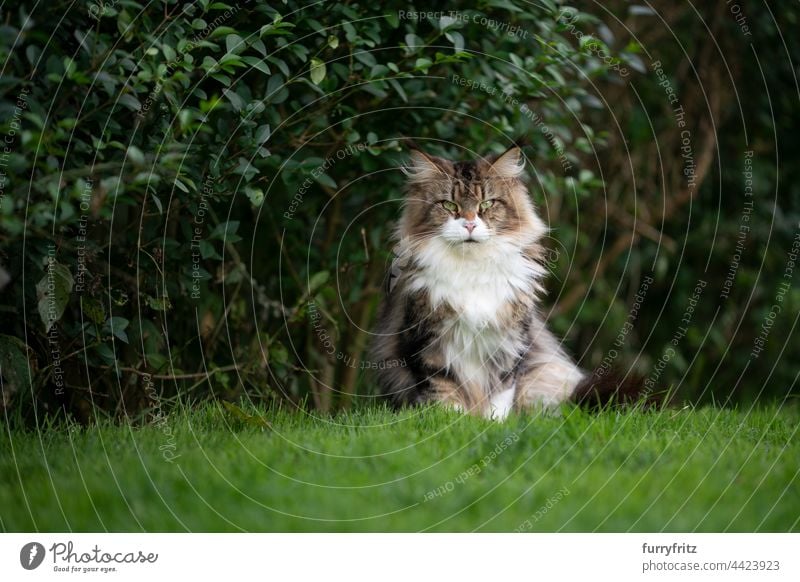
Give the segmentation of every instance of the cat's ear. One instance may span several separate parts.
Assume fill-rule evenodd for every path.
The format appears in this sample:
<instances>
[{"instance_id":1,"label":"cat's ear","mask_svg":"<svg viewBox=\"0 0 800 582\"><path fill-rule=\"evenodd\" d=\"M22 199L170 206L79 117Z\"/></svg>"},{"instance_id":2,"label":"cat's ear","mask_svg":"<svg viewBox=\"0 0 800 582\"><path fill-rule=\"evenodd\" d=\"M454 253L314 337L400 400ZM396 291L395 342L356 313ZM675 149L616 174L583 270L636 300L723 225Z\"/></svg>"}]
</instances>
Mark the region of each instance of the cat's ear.
<instances>
[{"instance_id":1,"label":"cat's ear","mask_svg":"<svg viewBox=\"0 0 800 582\"><path fill-rule=\"evenodd\" d=\"M524 167L524 158L521 149L518 145L513 145L502 154L491 164L490 171L495 177L506 179L518 178L522 174Z\"/></svg>"},{"instance_id":2,"label":"cat's ear","mask_svg":"<svg viewBox=\"0 0 800 582\"><path fill-rule=\"evenodd\" d=\"M440 158L428 154L423 151L414 143L409 141L409 159L405 166L402 167L403 172L408 176L410 182L422 182L446 178L449 176L447 169L447 162Z\"/></svg>"}]
</instances>

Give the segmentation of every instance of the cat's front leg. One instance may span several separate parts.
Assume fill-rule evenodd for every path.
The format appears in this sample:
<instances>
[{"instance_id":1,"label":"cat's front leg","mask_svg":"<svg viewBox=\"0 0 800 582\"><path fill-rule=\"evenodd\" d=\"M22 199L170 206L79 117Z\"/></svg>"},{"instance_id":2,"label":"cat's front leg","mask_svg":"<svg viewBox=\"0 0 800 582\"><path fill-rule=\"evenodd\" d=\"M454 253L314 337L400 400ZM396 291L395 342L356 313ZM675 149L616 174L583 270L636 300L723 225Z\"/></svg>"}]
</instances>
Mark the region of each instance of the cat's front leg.
<instances>
[{"instance_id":1,"label":"cat's front leg","mask_svg":"<svg viewBox=\"0 0 800 582\"><path fill-rule=\"evenodd\" d=\"M419 384L422 385L414 399L414 404L421 404L437 403L461 412L471 412L470 407L459 384L454 379L444 375L436 375L427 378Z\"/></svg>"},{"instance_id":2,"label":"cat's front leg","mask_svg":"<svg viewBox=\"0 0 800 582\"><path fill-rule=\"evenodd\" d=\"M568 359L560 356L554 356L548 360L536 362L529 366L518 375L514 403L515 410L537 409L542 410L553 410L570 398L575 388L584 377L584 372Z\"/></svg>"},{"instance_id":3,"label":"cat's front leg","mask_svg":"<svg viewBox=\"0 0 800 582\"><path fill-rule=\"evenodd\" d=\"M510 412L513 410L516 390L516 382L510 386L502 389L491 394L486 416L491 419L502 421L506 419Z\"/></svg>"}]
</instances>

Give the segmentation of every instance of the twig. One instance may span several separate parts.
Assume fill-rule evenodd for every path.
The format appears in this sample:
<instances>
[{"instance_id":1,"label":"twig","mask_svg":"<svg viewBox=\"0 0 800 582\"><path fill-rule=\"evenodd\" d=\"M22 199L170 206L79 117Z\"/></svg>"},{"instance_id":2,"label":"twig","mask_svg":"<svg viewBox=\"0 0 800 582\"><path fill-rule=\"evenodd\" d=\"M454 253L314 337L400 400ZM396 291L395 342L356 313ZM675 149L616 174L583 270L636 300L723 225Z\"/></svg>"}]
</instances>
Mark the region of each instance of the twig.
<instances>
[{"instance_id":1,"label":"twig","mask_svg":"<svg viewBox=\"0 0 800 582\"><path fill-rule=\"evenodd\" d=\"M193 379L209 377L218 372L226 372L242 369L239 365L234 364L218 368L215 368L207 372L183 374L151 374L147 372L130 367L123 367L115 368L121 371L133 373L140 376L149 376L153 379L164 380L176 380ZM116 369L111 366L104 366L103 369Z\"/></svg>"}]
</instances>

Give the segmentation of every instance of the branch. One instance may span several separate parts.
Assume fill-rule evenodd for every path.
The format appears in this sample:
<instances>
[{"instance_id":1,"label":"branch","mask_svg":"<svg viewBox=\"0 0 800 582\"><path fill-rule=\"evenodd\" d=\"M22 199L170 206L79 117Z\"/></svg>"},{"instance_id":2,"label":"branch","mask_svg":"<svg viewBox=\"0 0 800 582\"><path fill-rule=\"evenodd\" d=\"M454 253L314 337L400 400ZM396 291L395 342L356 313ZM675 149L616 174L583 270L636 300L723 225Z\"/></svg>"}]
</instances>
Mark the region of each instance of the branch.
<instances>
[{"instance_id":1,"label":"branch","mask_svg":"<svg viewBox=\"0 0 800 582\"><path fill-rule=\"evenodd\" d=\"M131 367L123 367L115 368L111 366L104 366L103 369L117 369L120 371L129 372L141 376L149 376L153 379L164 380L182 380L204 378L209 377L216 373L232 371L242 369L239 365L234 364L218 368L215 368L207 372L183 374L153 374Z\"/></svg>"}]
</instances>

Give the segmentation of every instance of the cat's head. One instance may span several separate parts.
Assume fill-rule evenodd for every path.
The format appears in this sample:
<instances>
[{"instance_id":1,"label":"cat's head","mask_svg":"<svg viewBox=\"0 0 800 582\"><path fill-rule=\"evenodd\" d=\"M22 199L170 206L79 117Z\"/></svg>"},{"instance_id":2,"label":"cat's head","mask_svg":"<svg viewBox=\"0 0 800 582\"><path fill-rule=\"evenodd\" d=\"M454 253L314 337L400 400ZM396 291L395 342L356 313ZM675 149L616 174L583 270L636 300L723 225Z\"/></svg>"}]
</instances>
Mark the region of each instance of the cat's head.
<instances>
[{"instance_id":1,"label":"cat's head","mask_svg":"<svg viewBox=\"0 0 800 582\"><path fill-rule=\"evenodd\" d=\"M513 146L500 155L463 162L455 162L428 154L415 147L411 150L409 161L404 170L409 179L406 202L398 233L400 238L418 244L425 244L431 241L445 244L456 252L470 252L497 241L514 242L520 245L527 245L539 239L546 229L537 215L521 177L524 167L524 157L519 147Z\"/></svg>"}]
</instances>

